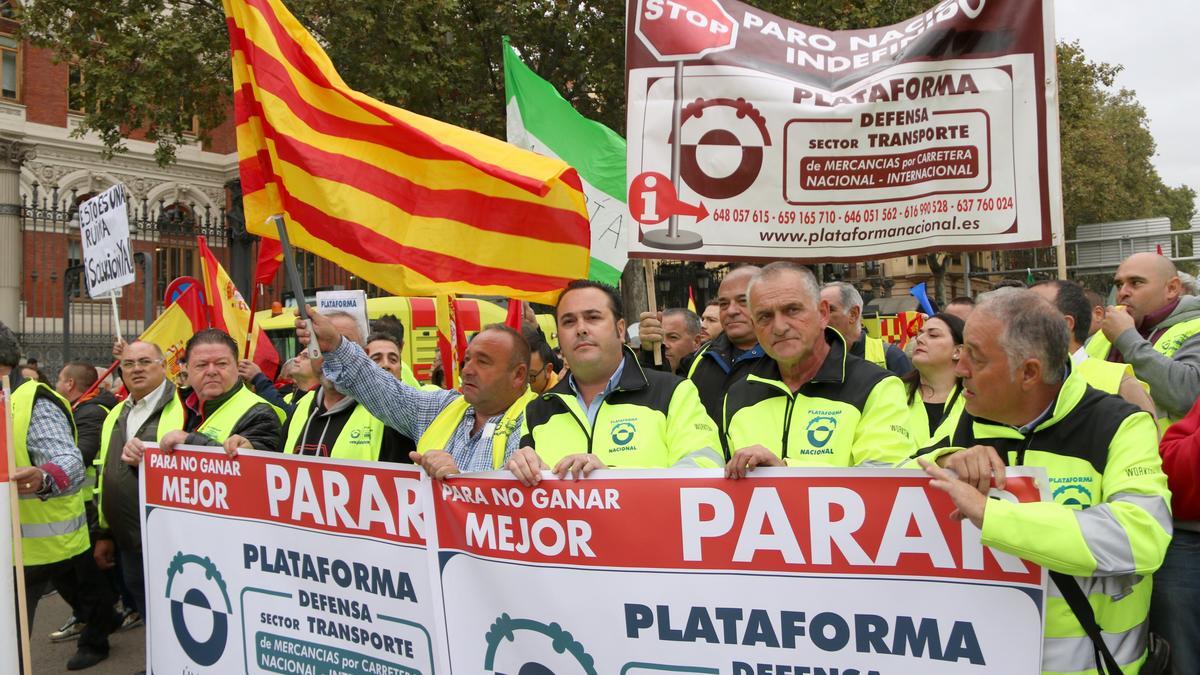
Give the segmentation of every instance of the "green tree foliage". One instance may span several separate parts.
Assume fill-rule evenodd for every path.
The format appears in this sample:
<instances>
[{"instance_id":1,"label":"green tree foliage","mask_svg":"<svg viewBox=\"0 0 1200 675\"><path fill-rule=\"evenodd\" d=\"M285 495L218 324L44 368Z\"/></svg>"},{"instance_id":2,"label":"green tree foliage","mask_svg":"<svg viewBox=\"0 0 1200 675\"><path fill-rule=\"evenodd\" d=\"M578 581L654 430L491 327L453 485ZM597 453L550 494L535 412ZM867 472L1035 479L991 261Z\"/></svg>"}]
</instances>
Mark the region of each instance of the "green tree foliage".
<instances>
[{"instance_id":1,"label":"green tree foliage","mask_svg":"<svg viewBox=\"0 0 1200 675\"><path fill-rule=\"evenodd\" d=\"M1187 186L1166 187L1152 163L1156 148L1145 111L1131 90L1113 88L1121 66L1089 61L1077 42L1058 45L1059 87L1063 174L1063 199L1068 238L1073 238L1076 225L1165 216L1170 217L1175 229L1185 229L1194 212L1195 191Z\"/></svg>"},{"instance_id":2,"label":"green tree foliage","mask_svg":"<svg viewBox=\"0 0 1200 675\"><path fill-rule=\"evenodd\" d=\"M499 137L504 137L503 79L499 36L508 34L535 71L555 85L583 114L622 132L625 125L624 58L625 0L518 0L287 0L288 8L313 32L349 85L369 95L422 114ZM87 111L78 133L97 132L110 152L122 150L122 139L130 129L139 129L158 146L158 160L168 163L197 118L202 137L228 118L231 95L228 38L221 4L216 0L39 0L25 6L22 31L36 45L52 49L59 59L77 64L83 76L74 94ZM1185 228L1194 212L1195 191L1188 187L1166 187L1151 163L1155 148L1144 110L1131 90L1113 88L1121 67L1089 61L1077 42L1058 47L1064 199L1068 238L1078 224L1169 215L1176 228ZM926 10L933 0L759 0L753 4L766 12L834 30L895 23Z\"/></svg>"},{"instance_id":3,"label":"green tree foliage","mask_svg":"<svg viewBox=\"0 0 1200 675\"><path fill-rule=\"evenodd\" d=\"M503 81L500 35L508 34L534 70L550 82L585 115L622 132L625 125L624 58L625 0L521 0L513 3L490 0L286 0L290 11L315 34L346 82L359 91L409 110L499 137L504 137ZM87 109L78 133L98 132L110 152L118 152L129 129L143 129L147 139L157 144L159 161L170 162L196 117L203 138L224 121L230 109L231 90L228 39L221 3L216 0L39 0L26 6L23 17L23 34L35 44L53 50L59 60L75 63L83 75L75 96ZM763 11L834 29L894 23L924 11L931 0L768 0L756 3Z\"/></svg>"}]
</instances>

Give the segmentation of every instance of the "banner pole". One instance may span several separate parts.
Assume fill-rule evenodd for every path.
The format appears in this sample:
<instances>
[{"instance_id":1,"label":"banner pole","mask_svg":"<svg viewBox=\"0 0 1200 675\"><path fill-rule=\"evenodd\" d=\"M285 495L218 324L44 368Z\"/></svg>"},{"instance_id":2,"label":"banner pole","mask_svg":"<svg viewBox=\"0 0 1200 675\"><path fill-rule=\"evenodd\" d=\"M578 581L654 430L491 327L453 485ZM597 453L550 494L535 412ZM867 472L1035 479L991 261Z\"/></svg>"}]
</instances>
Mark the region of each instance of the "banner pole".
<instances>
[{"instance_id":1,"label":"banner pole","mask_svg":"<svg viewBox=\"0 0 1200 675\"><path fill-rule=\"evenodd\" d=\"M119 324L118 307L116 299L116 290L109 292L109 297L111 301L114 331L116 336L120 341L124 342Z\"/></svg>"},{"instance_id":2,"label":"banner pole","mask_svg":"<svg viewBox=\"0 0 1200 675\"><path fill-rule=\"evenodd\" d=\"M652 261L644 261L643 268L647 292L649 312L658 312L653 266ZM655 366L661 366L663 362L662 343L656 343L652 351Z\"/></svg>"}]
</instances>

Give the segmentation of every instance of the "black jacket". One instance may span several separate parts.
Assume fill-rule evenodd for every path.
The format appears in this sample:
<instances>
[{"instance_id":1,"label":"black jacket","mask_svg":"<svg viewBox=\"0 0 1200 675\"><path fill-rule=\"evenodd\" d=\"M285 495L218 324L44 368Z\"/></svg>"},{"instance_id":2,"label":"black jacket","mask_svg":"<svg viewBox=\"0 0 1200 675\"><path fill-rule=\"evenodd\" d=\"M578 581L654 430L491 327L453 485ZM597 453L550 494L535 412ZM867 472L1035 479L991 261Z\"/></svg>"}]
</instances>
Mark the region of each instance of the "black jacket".
<instances>
[{"instance_id":1,"label":"black jacket","mask_svg":"<svg viewBox=\"0 0 1200 675\"><path fill-rule=\"evenodd\" d=\"M138 473L138 468L123 463L121 456L127 433L127 421L132 405L129 401L123 406L109 437L103 441L108 445L105 460L98 479L102 485L100 506L108 527L97 529L93 534L94 538L113 538L121 549L134 552L141 550ZM168 380L150 414L133 436L143 441L153 442L157 440L158 423L163 409L175 394L175 387Z\"/></svg>"},{"instance_id":2,"label":"black jacket","mask_svg":"<svg viewBox=\"0 0 1200 675\"><path fill-rule=\"evenodd\" d=\"M231 435L236 434L245 437L255 449L270 451L280 451L284 441L282 424L276 410L267 403L258 403L242 416L231 431ZM206 417L214 412L226 401L245 385L239 380L229 391L217 398L203 404L203 412L195 407L198 403L191 389L180 390L178 394L185 410L184 430L189 432L185 443L206 446L220 446L221 444L196 431Z\"/></svg>"},{"instance_id":3,"label":"black jacket","mask_svg":"<svg viewBox=\"0 0 1200 675\"><path fill-rule=\"evenodd\" d=\"M286 439L288 429L293 422L304 425L296 447L291 450L298 455L329 457L334 444L359 403L338 408L332 414L328 412L322 393L317 393L318 399L310 408L307 419L293 419L297 406L294 407L284 428ZM384 425L384 431L379 450L378 461L396 463L413 464L409 453L416 450L416 442L391 427Z\"/></svg>"},{"instance_id":4,"label":"black jacket","mask_svg":"<svg viewBox=\"0 0 1200 675\"><path fill-rule=\"evenodd\" d=\"M704 345L695 353L681 362L680 374L686 377L690 371L690 378L698 389L700 398L708 414L716 423L723 446L727 444L727 437L724 425L724 401L729 388L735 383L745 378L766 355L757 343L750 351L739 351L735 357L735 348L727 336L723 333ZM729 448L723 447L725 456L729 459Z\"/></svg>"},{"instance_id":5,"label":"black jacket","mask_svg":"<svg viewBox=\"0 0 1200 675\"><path fill-rule=\"evenodd\" d=\"M103 423L108 413L118 402L115 396L109 391L101 390L97 394L83 402L75 405L73 413L77 431L77 445L81 452L85 468L91 466L99 453Z\"/></svg>"}]
</instances>

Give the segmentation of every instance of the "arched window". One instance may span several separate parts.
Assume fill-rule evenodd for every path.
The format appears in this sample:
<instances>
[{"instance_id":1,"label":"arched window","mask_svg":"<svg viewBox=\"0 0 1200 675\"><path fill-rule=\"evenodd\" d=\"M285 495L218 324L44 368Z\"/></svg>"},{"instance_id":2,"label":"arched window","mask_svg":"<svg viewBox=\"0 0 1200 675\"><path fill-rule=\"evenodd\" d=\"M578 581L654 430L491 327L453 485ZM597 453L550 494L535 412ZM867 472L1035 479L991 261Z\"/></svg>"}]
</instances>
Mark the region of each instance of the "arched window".
<instances>
[{"instance_id":1,"label":"arched window","mask_svg":"<svg viewBox=\"0 0 1200 675\"><path fill-rule=\"evenodd\" d=\"M163 207L156 222L160 234L187 235L193 235L195 231L195 216L191 207L178 202Z\"/></svg>"}]
</instances>

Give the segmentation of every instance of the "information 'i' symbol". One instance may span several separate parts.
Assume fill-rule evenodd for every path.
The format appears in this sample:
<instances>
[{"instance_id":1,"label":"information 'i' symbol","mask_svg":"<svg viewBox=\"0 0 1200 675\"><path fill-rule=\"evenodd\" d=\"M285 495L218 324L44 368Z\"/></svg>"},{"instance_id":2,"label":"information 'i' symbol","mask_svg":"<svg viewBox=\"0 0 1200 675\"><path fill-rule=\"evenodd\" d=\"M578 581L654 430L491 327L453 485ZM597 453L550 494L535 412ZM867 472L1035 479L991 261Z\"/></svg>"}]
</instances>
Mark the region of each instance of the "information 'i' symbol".
<instances>
[{"instance_id":1,"label":"information 'i' symbol","mask_svg":"<svg viewBox=\"0 0 1200 675\"><path fill-rule=\"evenodd\" d=\"M643 222L658 222L662 220L657 214L657 196L654 189L657 183L657 178L653 175L649 175L644 178L643 182L646 189L642 191L643 201L643 211L639 220Z\"/></svg>"}]
</instances>

